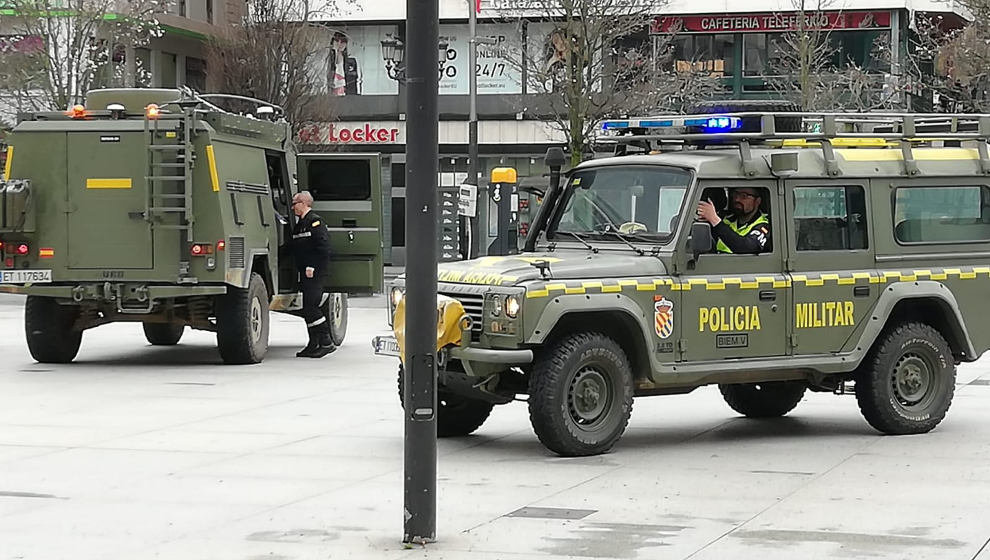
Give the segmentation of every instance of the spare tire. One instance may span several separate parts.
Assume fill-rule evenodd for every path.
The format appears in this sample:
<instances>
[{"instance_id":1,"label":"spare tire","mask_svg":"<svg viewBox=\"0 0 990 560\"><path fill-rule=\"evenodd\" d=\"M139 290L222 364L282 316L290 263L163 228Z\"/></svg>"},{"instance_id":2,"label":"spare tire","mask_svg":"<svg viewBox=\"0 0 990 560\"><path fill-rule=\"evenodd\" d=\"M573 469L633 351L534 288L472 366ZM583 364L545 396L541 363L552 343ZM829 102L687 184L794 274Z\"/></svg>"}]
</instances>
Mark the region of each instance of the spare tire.
<instances>
[{"instance_id":1,"label":"spare tire","mask_svg":"<svg viewBox=\"0 0 990 560\"><path fill-rule=\"evenodd\" d=\"M688 108L687 114L716 114L750 112L801 112L800 106L794 102L783 100L710 100L698 103ZM802 132L802 118L798 116L775 117L775 132ZM741 127L734 132L761 132L760 117L755 116L743 117ZM688 127L688 131L698 133L703 132L699 127Z\"/></svg>"}]
</instances>

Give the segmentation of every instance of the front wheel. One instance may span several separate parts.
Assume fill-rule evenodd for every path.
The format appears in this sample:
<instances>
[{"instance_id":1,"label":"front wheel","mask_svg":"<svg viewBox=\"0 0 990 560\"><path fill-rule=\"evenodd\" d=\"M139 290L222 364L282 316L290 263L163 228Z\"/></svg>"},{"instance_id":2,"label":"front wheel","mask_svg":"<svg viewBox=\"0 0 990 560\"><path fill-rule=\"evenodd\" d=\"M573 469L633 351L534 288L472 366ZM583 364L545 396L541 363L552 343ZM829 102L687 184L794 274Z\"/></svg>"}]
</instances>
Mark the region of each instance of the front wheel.
<instances>
[{"instance_id":1,"label":"front wheel","mask_svg":"<svg viewBox=\"0 0 990 560\"><path fill-rule=\"evenodd\" d=\"M69 363L76 357L81 343L82 331L72 329L79 314L79 307L72 305L61 305L53 298L29 295L25 304L25 333L29 351L33 358L40 363Z\"/></svg>"},{"instance_id":2,"label":"front wheel","mask_svg":"<svg viewBox=\"0 0 990 560\"><path fill-rule=\"evenodd\" d=\"M766 418L783 416L795 408L803 397L807 387L805 383L792 381L776 382L745 384L720 384L719 389L726 403L735 411L747 417L754 418Z\"/></svg>"},{"instance_id":3,"label":"front wheel","mask_svg":"<svg viewBox=\"0 0 990 560\"><path fill-rule=\"evenodd\" d=\"M631 414L633 395L633 383L630 365L622 348L612 339L600 333L576 333L563 338L555 343L534 363L529 382L529 413L533 428L539 439L548 449L562 456L582 456L606 453L623 433Z\"/></svg>"},{"instance_id":4,"label":"front wheel","mask_svg":"<svg viewBox=\"0 0 990 560\"><path fill-rule=\"evenodd\" d=\"M227 293L215 299L218 347L222 360L228 364L248 364L261 362L267 352L269 340L269 296L264 282L259 274L252 273L249 285L246 289L236 288L229 288Z\"/></svg>"},{"instance_id":5,"label":"front wheel","mask_svg":"<svg viewBox=\"0 0 990 560\"><path fill-rule=\"evenodd\" d=\"M469 435L478 429L486 421L494 407L493 403L451 394L438 388L437 395L437 437L455 437ZM400 362L398 374L398 389L400 405L404 407L404 367Z\"/></svg>"},{"instance_id":6,"label":"front wheel","mask_svg":"<svg viewBox=\"0 0 990 560\"><path fill-rule=\"evenodd\" d=\"M911 322L898 325L883 335L871 355L861 366L856 376L855 392L861 412L869 424L883 433L894 435L926 433L940 423L951 404L954 390L956 369L950 347L938 330L926 324Z\"/></svg>"}]
</instances>

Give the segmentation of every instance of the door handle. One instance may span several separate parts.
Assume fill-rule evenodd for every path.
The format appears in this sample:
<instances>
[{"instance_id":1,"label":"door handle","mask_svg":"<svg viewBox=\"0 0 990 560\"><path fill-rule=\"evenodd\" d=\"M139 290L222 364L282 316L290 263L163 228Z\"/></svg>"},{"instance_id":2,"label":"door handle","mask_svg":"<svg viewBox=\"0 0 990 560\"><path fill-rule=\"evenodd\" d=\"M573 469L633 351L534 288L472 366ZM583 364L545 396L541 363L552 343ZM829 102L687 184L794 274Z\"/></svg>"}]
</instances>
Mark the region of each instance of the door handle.
<instances>
[{"instance_id":1,"label":"door handle","mask_svg":"<svg viewBox=\"0 0 990 560\"><path fill-rule=\"evenodd\" d=\"M855 286L853 289L853 293L854 297L868 297L870 294L870 286Z\"/></svg>"},{"instance_id":2,"label":"door handle","mask_svg":"<svg viewBox=\"0 0 990 560\"><path fill-rule=\"evenodd\" d=\"M350 243L353 243L355 239L355 236L353 231L348 231L348 238Z\"/></svg>"},{"instance_id":3,"label":"door handle","mask_svg":"<svg viewBox=\"0 0 990 560\"><path fill-rule=\"evenodd\" d=\"M131 219L145 219L146 215L143 211L137 212L139 211L135 211L133 212L128 212L128 218Z\"/></svg>"},{"instance_id":4,"label":"door handle","mask_svg":"<svg viewBox=\"0 0 990 560\"><path fill-rule=\"evenodd\" d=\"M759 293L759 301L776 301L776 292L773 290L760 290Z\"/></svg>"}]
</instances>

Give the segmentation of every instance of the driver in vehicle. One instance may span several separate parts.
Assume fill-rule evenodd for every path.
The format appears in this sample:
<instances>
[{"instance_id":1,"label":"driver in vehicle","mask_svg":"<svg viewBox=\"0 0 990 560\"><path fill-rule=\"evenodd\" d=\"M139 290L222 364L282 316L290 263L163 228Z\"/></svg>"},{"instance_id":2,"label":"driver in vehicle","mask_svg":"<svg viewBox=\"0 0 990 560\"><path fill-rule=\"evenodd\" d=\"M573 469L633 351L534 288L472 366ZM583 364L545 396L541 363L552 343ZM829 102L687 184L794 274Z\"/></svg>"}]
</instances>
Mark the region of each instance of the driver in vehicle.
<instances>
[{"instance_id":1,"label":"driver in vehicle","mask_svg":"<svg viewBox=\"0 0 990 560\"><path fill-rule=\"evenodd\" d=\"M770 238L770 222L768 217L761 209L762 198L759 190L747 187L739 187L731 190L731 213L723 219L718 214L716 208L710 199L700 201L697 210L698 218L711 224L713 237L716 241L716 251L720 253L733 254L758 254L767 250Z\"/></svg>"}]
</instances>

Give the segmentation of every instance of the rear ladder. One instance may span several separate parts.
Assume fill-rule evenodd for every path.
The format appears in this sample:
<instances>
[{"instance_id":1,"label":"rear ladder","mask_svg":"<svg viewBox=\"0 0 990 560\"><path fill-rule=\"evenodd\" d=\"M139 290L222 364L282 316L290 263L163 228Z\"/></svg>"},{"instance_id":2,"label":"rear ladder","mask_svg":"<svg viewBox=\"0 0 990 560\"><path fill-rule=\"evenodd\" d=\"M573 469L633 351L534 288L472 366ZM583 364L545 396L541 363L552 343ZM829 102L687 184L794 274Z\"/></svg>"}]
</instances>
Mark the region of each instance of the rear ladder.
<instances>
[{"instance_id":1,"label":"rear ladder","mask_svg":"<svg viewBox=\"0 0 990 560\"><path fill-rule=\"evenodd\" d=\"M145 132L149 174L145 177L148 185L148 195L145 218L155 230L178 230L179 256L177 282L181 284L197 283L197 279L190 274L190 249L194 239L194 226L192 176L195 159L193 136L195 129L195 108L184 108L177 127L168 127L159 125L176 122L176 118L169 118L163 115L158 119L145 119ZM168 216L175 216L174 221Z\"/></svg>"}]
</instances>

